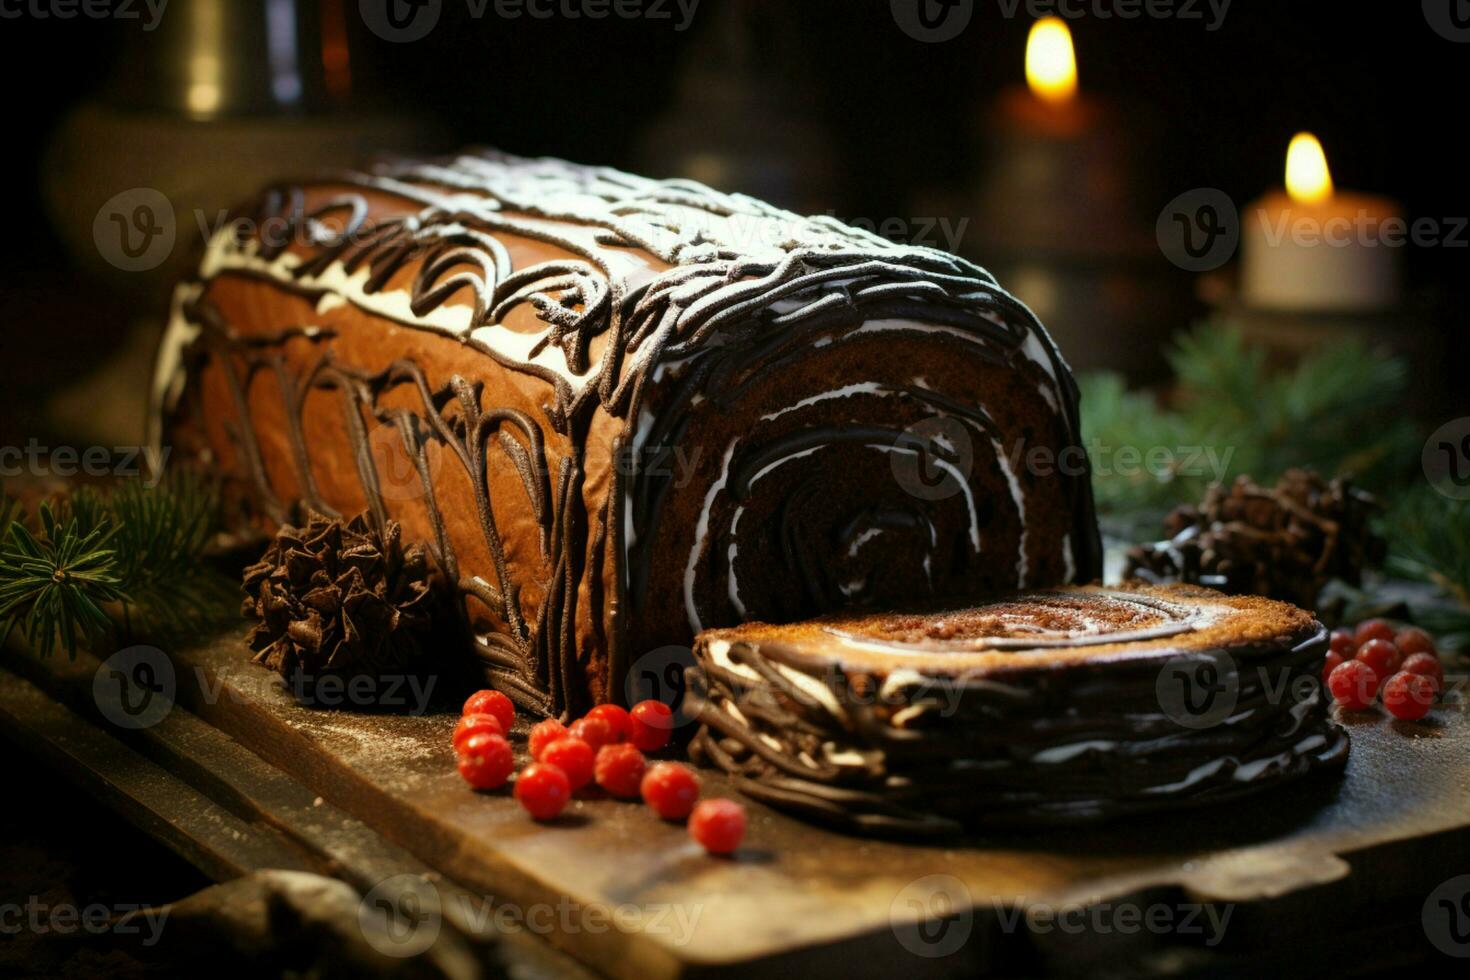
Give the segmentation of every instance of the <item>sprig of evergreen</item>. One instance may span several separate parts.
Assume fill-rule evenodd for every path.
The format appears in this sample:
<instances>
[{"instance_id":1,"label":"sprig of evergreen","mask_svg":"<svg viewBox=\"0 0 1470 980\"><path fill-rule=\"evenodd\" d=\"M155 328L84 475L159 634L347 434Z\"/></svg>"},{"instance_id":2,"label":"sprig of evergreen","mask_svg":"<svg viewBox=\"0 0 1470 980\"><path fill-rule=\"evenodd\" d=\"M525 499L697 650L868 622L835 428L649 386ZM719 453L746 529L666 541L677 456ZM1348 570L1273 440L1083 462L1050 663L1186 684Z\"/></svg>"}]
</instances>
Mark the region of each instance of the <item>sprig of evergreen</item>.
<instances>
[{"instance_id":1,"label":"sprig of evergreen","mask_svg":"<svg viewBox=\"0 0 1470 980\"><path fill-rule=\"evenodd\" d=\"M1470 612L1470 506L1470 502L1448 498L1427 485L1420 486L1400 495L1390 510L1385 524L1392 546L1388 569L1399 576L1432 584Z\"/></svg>"},{"instance_id":2,"label":"sprig of evergreen","mask_svg":"<svg viewBox=\"0 0 1470 980\"><path fill-rule=\"evenodd\" d=\"M8 520L8 539L0 557L0 622L6 639L15 628L42 657L51 654L58 639L73 656L78 642L104 634L112 625L103 605L124 600L113 551L109 546L113 530L106 526L83 527L78 518L63 519L45 502L39 508L40 534L35 536L20 519Z\"/></svg>"},{"instance_id":3,"label":"sprig of evergreen","mask_svg":"<svg viewBox=\"0 0 1470 980\"><path fill-rule=\"evenodd\" d=\"M199 479L183 474L153 488L131 480L104 495L83 487L55 505L41 504L37 532L28 529L14 501L6 498L0 508L0 600L0 631L7 635L16 628L43 657L59 643L73 656L77 647L114 628L122 638L177 639L221 621L236 594L230 583L204 562L204 551L215 530L215 497Z\"/></svg>"},{"instance_id":4,"label":"sprig of evergreen","mask_svg":"<svg viewBox=\"0 0 1470 980\"><path fill-rule=\"evenodd\" d=\"M1291 369L1272 371L1263 350L1250 344L1228 323L1211 321L1181 336L1167 355L1177 379L1170 407L1161 406L1149 393L1130 391L1116 374L1093 374L1082 377L1084 438L1089 446L1152 448L1213 447L1222 463L1229 456L1223 480L1246 473L1262 484L1273 484L1287 469L1306 465L1328 476L1345 475L1372 489L1392 487L1417 450L1411 423L1395 410L1404 392L1408 371L1402 359L1385 355L1352 338L1305 356ZM1094 483L1102 513L1160 512L1180 503L1198 501L1215 474L1209 472L1121 473L1101 470Z\"/></svg>"}]
</instances>

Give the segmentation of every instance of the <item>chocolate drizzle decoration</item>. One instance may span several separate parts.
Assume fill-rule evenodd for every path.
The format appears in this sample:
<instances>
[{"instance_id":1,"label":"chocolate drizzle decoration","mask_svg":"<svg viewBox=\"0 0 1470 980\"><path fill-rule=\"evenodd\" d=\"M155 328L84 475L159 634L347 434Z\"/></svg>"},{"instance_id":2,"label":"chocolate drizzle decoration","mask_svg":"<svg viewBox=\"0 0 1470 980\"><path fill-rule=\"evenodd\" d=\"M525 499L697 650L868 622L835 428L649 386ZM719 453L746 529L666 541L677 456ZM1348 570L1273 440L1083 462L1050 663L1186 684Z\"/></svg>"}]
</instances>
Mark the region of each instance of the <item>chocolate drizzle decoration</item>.
<instances>
[{"instance_id":1,"label":"chocolate drizzle decoration","mask_svg":"<svg viewBox=\"0 0 1470 980\"><path fill-rule=\"evenodd\" d=\"M437 575L423 545L404 545L398 523L388 522L380 532L363 513L346 522L313 513L304 527L283 525L259 561L244 571L242 615L258 620L249 638L255 661L289 678L339 674L379 678L394 672L417 672L426 666L427 646L440 606Z\"/></svg>"},{"instance_id":2,"label":"chocolate drizzle decoration","mask_svg":"<svg viewBox=\"0 0 1470 980\"><path fill-rule=\"evenodd\" d=\"M1348 735L1330 719L1319 679L1327 631L1303 613L1255 599L1231 600L1205 589L1141 587L1029 593L970 608L855 618L840 634L813 623L784 628L754 624L703 635L694 652L701 678L687 707L700 721L690 758L728 773L746 795L815 820L869 835L946 836L969 830L1084 824L1131 814L1228 800L1345 763ZM1095 623L1058 648L1030 623L988 624L990 609L1010 609L1041 622L1059 599ZM919 639L893 644L881 634L927 622L939 634L966 617L977 635L971 653L990 660L983 668L952 644ZM1218 693L1199 702L1169 697L1176 670L1189 678L1197 669ZM1150 640L1130 639L1135 618L1157 623ZM1044 640L1033 648L1008 643L1030 635ZM854 636L875 636L879 642L854 645Z\"/></svg>"},{"instance_id":3,"label":"chocolate drizzle decoration","mask_svg":"<svg viewBox=\"0 0 1470 980\"><path fill-rule=\"evenodd\" d=\"M370 170L270 188L210 240L197 278L179 286L156 374L154 430L221 458L269 526L285 521L298 503L333 518L366 507L374 523L412 520L460 597L486 679L533 712L562 714L617 695L635 659L666 644L688 644L699 629L752 616L798 617L853 602L887 601L896 587L963 593L1094 579L1102 557L1086 464L1048 478L1014 471L1010 461L1035 444L1060 454L1080 445L1076 383L1042 326L981 267L935 249L899 245L826 217L803 217L684 180L655 181L603 168L478 151L432 161L389 161ZM931 461L961 474L963 484L941 501L910 493L893 474ZM373 359L375 334L397 337L396 356ZM409 477L392 486L380 461L386 453ZM291 298L292 319L270 319L282 296ZM974 466L956 456L957 436L974 447ZM690 465L683 484L669 474L683 461Z\"/></svg>"}]
</instances>

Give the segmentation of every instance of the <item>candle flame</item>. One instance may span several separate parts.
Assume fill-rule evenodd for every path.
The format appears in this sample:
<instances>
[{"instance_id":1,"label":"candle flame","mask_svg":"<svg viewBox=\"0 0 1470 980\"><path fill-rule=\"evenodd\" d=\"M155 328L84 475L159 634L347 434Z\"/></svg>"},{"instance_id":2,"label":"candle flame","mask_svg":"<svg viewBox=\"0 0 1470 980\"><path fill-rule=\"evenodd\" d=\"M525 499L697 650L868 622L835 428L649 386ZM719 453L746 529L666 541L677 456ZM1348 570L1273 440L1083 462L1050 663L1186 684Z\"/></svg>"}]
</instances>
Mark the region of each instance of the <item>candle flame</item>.
<instances>
[{"instance_id":1,"label":"candle flame","mask_svg":"<svg viewBox=\"0 0 1470 980\"><path fill-rule=\"evenodd\" d=\"M1322 204L1333 196L1333 183L1323 149L1317 138L1310 133L1302 132L1293 136L1288 149L1286 167L1286 185L1288 194L1293 201L1303 204Z\"/></svg>"},{"instance_id":2,"label":"candle flame","mask_svg":"<svg viewBox=\"0 0 1470 980\"><path fill-rule=\"evenodd\" d=\"M1034 23L1029 33L1026 51L1025 70L1028 86L1037 97L1054 104L1067 102L1075 96L1078 84L1076 60L1071 34L1065 22L1056 16L1048 16Z\"/></svg>"}]
</instances>

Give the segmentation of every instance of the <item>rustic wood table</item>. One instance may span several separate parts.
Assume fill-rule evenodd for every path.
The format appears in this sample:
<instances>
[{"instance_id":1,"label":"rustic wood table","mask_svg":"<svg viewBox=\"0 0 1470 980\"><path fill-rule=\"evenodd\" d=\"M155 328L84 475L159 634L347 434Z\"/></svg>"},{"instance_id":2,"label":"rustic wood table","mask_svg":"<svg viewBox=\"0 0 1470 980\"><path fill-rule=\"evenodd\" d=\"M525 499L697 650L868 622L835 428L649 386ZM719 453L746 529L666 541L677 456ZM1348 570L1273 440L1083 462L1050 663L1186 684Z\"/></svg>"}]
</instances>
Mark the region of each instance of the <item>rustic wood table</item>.
<instances>
[{"instance_id":1,"label":"rustic wood table","mask_svg":"<svg viewBox=\"0 0 1470 980\"><path fill-rule=\"evenodd\" d=\"M251 665L240 637L231 634L190 649L103 663L90 655L39 660L13 647L0 660L0 728L218 881L266 867L313 871L345 880L371 899L438 912L429 939L484 944L521 976L605 975L644 979L695 975L894 977L1111 972L1130 975L1370 972L1470 955L1470 943L1430 921L1455 877L1470 874L1470 723L1458 698L1418 724L1395 723L1375 713L1350 720L1354 748L1344 778L1314 779L1244 803L1129 821L1082 832L1041 832L932 844L861 840L812 826L751 803L747 843L733 860L707 858L676 825L656 821L645 807L601 799L578 800L557 822L530 822L507 793L471 793L454 772L448 738L456 718L453 708L414 714L365 714L299 704L272 673ZM406 930L405 953L424 945L425 928ZM718 775L705 774L708 793L734 795Z\"/></svg>"}]
</instances>

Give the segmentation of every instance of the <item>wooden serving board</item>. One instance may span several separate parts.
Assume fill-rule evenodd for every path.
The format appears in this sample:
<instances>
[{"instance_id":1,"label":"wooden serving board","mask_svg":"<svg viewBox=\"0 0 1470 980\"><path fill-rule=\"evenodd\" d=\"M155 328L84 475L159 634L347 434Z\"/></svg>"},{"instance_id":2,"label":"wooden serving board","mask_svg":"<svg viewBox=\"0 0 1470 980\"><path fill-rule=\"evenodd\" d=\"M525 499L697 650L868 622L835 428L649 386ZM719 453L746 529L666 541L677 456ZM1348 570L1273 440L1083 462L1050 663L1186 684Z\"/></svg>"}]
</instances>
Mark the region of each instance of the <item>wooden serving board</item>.
<instances>
[{"instance_id":1,"label":"wooden serving board","mask_svg":"<svg viewBox=\"0 0 1470 980\"><path fill-rule=\"evenodd\" d=\"M1246 802L1129 821L1086 831L1000 835L936 845L865 840L827 831L751 803L747 841L735 859L708 858L677 825L661 822L640 805L599 799L579 800L555 823L530 821L506 792L472 793L455 773L448 740L456 718L452 710L420 715L363 714L301 706L231 635L173 655L179 704L466 890L516 914L543 917L535 926L549 941L600 972L633 979L704 975L959 976L986 970L1078 970L1121 956L1168 973L1203 957L1255 968L1326 962L1355 943L1380 955L1433 955L1417 918L1420 906L1439 882L1470 871L1470 723L1460 702L1437 709L1423 724L1394 723L1375 713L1351 721L1353 748L1345 777L1310 780ZM88 698L97 661L24 663L26 676ZM1182 928L1130 928L1111 912L1127 906L1169 917ZM1350 907L1379 910L1348 938L1331 926ZM704 773L706 795L738 795L716 774ZM1041 917L1017 920L1016 909Z\"/></svg>"}]
</instances>

